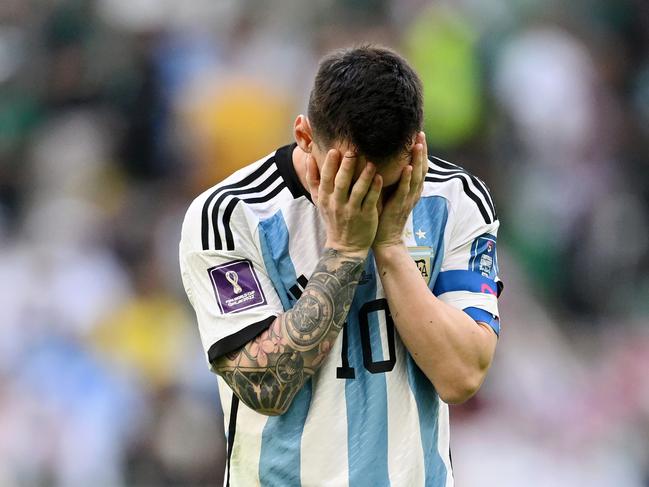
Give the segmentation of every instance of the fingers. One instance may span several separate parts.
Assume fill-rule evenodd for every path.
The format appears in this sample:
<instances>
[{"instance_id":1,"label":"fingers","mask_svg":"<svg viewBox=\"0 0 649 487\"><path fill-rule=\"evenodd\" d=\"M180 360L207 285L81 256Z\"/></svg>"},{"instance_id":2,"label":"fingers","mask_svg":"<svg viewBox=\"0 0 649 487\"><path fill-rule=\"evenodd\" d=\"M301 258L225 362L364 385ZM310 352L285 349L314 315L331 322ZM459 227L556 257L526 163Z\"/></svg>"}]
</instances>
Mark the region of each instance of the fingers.
<instances>
[{"instance_id":1,"label":"fingers","mask_svg":"<svg viewBox=\"0 0 649 487\"><path fill-rule=\"evenodd\" d=\"M346 152L344 156L334 180L334 189L333 191L335 200L341 204L347 202L349 195L349 190L354 173L356 162L358 158L357 155L351 152Z\"/></svg>"},{"instance_id":2,"label":"fingers","mask_svg":"<svg viewBox=\"0 0 649 487\"><path fill-rule=\"evenodd\" d=\"M412 174L413 172L413 166L409 165L403 168L401 176L398 187L393 196L393 199L397 201L404 201L408 195L410 191Z\"/></svg>"},{"instance_id":3,"label":"fingers","mask_svg":"<svg viewBox=\"0 0 649 487\"><path fill-rule=\"evenodd\" d=\"M428 170L428 161L426 144L424 132L420 132L416 135L415 142L412 151L412 162L411 164L413 169L410 188L410 196L415 195L419 193L423 186L423 182Z\"/></svg>"},{"instance_id":4,"label":"fingers","mask_svg":"<svg viewBox=\"0 0 649 487\"><path fill-rule=\"evenodd\" d=\"M327 152L320 176L319 197L333 193L334 189L334 180L339 169L340 163L340 153L337 149L332 149Z\"/></svg>"},{"instance_id":5,"label":"fingers","mask_svg":"<svg viewBox=\"0 0 649 487\"><path fill-rule=\"evenodd\" d=\"M412 162L410 166L412 170L411 175L410 194L413 194L419 191L422 182L425 174L421 166L428 165L424 163L423 146L420 142L417 142L412 149Z\"/></svg>"},{"instance_id":6,"label":"fingers","mask_svg":"<svg viewBox=\"0 0 649 487\"><path fill-rule=\"evenodd\" d=\"M428 170L428 152L426 138L425 134L423 131L419 133L421 142L423 147L422 156L423 154L423 161L424 163L422 169L423 179L426 175Z\"/></svg>"},{"instance_id":7,"label":"fingers","mask_svg":"<svg viewBox=\"0 0 649 487\"><path fill-rule=\"evenodd\" d=\"M309 191L312 197L313 202L317 204L318 198L318 190L321 182L320 175L317 165L314 158L311 154L307 154L306 165L306 179Z\"/></svg>"},{"instance_id":8,"label":"fingers","mask_svg":"<svg viewBox=\"0 0 649 487\"><path fill-rule=\"evenodd\" d=\"M370 210L374 208L378 208L380 214L382 209L377 205L381 192L382 187L383 185L382 176L376 173L371 180L371 185L363 201L362 206L362 210L366 211Z\"/></svg>"},{"instance_id":9,"label":"fingers","mask_svg":"<svg viewBox=\"0 0 649 487\"><path fill-rule=\"evenodd\" d=\"M372 184L376 169L375 165L370 162L368 162L365 166L361 174L358 179L353 185L349 200L350 204L354 205L355 207L360 208L363 202L363 200L366 196Z\"/></svg>"}]
</instances>

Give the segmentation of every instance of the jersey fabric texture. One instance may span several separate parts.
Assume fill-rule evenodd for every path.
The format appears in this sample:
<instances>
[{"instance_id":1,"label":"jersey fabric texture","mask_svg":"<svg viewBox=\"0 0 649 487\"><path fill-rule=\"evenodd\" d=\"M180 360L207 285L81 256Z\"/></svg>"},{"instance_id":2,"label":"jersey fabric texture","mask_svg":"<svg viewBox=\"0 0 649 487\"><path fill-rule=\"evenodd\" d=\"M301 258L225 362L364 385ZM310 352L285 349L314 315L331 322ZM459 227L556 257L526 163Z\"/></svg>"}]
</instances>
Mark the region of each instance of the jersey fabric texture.
<instances>
[{"instance_id":1,"label":"jersey fabric texture","mask_svg":"<svg viewBox=\"0 0 649 487\"><path fill-rule=\"evenodd\" d=\"M386 487L442 487L454 485L450 456L448 407L438 396L432 384L419 369L401 341L389 311L383 289L370 252L342 333L316 375L302 388L285 414L273 417L263 416L241 403L224 381L218 376L228 447L227 471L224 485L278 487ZM240 170L194 199L183 222L180 246L180 263L185 290L196 312L201 338L209 364L216 358L245 344L271 325L276 316L292 307L300 296L321 255L325 240L325 228L314 205L299 180L292 164L293 143ZM484 183L458 166L432 157L421 197L406 224L404 237L412 257L432 292L445 302L486 323L499 333L497 297L502 287L498 275L496 240L499 223L491 197Z\"/></svg>"}]
</instances>

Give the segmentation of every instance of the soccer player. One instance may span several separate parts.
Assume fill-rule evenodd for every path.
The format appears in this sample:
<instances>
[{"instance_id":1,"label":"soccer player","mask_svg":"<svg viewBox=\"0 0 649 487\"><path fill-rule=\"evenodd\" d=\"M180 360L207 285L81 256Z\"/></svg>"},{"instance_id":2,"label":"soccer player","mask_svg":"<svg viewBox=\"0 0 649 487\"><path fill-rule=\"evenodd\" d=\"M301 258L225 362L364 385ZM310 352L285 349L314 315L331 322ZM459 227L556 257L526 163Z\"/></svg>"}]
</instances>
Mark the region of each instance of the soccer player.
<instances>
[{"instance_id":1,"label":"soccer player","mask_svg":"<svg viewBox=\"0 0 649 487\"><path fill-rule=\"evenodd\" d=\"M389 49L367 46L333 53L321 62L309 100L308 116L298 115L294 125L295 142L240 170L196 198L186 214L179 248L184 287L197 315L199 329L210 367L216 373L225 417L228 456L225 485L284 487L302 486L437 487L453 485L449 445L448 403L462 403L478 390L492 361L499 331L497 297L500 287L496 254L497 215L485 183L457 166L436 158L428 159L423 124L421 82L406 61Z\"/></svg>"}]
</instances>

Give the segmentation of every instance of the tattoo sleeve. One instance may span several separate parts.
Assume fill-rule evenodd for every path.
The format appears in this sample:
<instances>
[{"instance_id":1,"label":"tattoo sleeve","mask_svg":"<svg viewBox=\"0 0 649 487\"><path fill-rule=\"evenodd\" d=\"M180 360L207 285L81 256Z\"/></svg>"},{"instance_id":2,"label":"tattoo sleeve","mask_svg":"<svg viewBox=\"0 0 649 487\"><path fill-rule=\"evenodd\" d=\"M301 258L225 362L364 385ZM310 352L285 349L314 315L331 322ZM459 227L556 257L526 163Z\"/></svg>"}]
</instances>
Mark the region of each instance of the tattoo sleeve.
<instances>
[{"instance_id":1,"label":"tattoo sleeve","mask_svg":"<svg viewBox=\"0 0 649 487\"><path fill-rule=\"evenodd\" d=\"M293 308L280 315L269 328L239 349L217 359L213 364L215 369L243 402L260 413L270 415L281 414L287 410L296 394L319 367L329 352L345 321L363 268L364 259L346 256L332 249L326 249L308 283L302 296L298 299Z\"/></svg>"}]
</instances>

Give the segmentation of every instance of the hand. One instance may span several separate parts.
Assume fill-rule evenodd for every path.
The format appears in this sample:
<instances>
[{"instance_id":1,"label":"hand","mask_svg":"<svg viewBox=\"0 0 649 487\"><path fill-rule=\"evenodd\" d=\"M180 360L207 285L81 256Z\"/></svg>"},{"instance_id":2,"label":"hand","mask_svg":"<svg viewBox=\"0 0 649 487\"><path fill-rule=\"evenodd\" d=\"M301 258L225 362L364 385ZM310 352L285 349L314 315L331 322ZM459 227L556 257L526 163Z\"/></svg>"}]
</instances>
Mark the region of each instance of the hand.
<instances>
[{"instance_id":1,"label":"hand","mask_svg":"<svg viewBox=\"0 0 649 487\"><path fill-rule=\"evenodd\" d=\"M428 168L428 162L425 136L424 132L419 132L415 139L415 143L412 149L412 162L403 168L397 189L382 206L376 235L372 247L376 250L387 247L402 244L403 231L408 217L421 195L424 181Z\"/></svg>"},{"instance_id":2,"label":"hand","mask_svg":"<svg viewBox=\"0 0 649 487\"><path fill-rule=\"evenodd\" d=\"M378 223L378 214L377 203L382 187L382 177L376 174L375 165L352 153L347 152L342 159L339 151L333 148L327 154L321 173L310 153L307 157L307 172L306 177L310 192L326 224L327 238L326 247L365 258L375 237ZM365 167L357 181L352 185L354 170L357 163L365 163Z\"/></svg>"}]
</instances>

